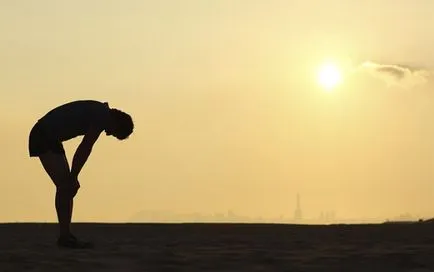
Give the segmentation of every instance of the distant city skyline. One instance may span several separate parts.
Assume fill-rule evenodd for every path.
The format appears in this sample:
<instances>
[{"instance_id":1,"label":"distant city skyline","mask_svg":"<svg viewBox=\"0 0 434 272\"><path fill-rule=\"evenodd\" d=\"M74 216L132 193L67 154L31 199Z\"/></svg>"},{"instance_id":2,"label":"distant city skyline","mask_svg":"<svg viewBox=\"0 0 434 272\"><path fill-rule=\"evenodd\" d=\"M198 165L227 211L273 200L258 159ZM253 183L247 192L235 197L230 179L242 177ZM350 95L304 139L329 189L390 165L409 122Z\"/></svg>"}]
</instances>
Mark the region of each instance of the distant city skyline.
<instances>
[{"instance_id":1,"label":"distant city skyline","mask_svg":"<svg viewBox=\"0 0 434 272\"><path fill-rule=\"evenodd\" d=\"M422 219L426 220L432 218L422 218L414 216L407 212L402 213L394 216L382 218L380 217L375 218L339 217L335 210L325 210L320 212L316 217L312 215L304 218L302 208L301 195L297 192L295 205L293 207L294 211L291 217L291 213L289 208L288 213L284 213L278 216L271 217L253 216L246 216L238 213L232 209L229 209L225 212L203 213L197 212L183 213L171 212L168 210L141 210L126 220L132 222L211 222L256 223L275 223L298 224L328 224L351 223L378 223L390 221L416 221Z\"/></svg>"},{"instance_id":2,"label":"distant city skyline","mask_svg":"<svg viewBox=\"0 0 434 272\"><path fill-rule=\"evenodd\" d=\"M340 218L331 212L334 216L326 217L328 216L321 217L321 214L316 217L311 217L300 220L295 220L292 216L266 217L254 217L244 216L231 211L225 213L219 212L207 214L197 213L180 213L157 210L143 210L128 218L124 222L140 223L153 222L169 222L174 223L187 222L207 223L211 222L232 223L271 223L294 224L331 224L360 223L375 223L409 221L428 220L432 218L426 218L414 216L408 213L404 213L389 217L363 217L359 218L355 217L344 218Z\"/></svg>"}]
</instances>

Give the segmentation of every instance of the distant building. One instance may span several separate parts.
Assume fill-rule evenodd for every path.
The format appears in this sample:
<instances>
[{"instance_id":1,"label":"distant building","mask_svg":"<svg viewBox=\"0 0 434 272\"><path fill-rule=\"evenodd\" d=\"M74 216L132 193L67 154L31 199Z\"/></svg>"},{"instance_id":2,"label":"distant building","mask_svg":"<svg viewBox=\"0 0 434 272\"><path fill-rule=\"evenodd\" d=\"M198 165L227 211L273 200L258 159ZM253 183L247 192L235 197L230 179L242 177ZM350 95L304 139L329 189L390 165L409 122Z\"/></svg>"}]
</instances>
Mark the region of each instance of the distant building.
<instances>
[{"instance_id":1,"label":"distant building","mask_svg":"<svg viewBox=\"0 0 434 272\"><path fill-rule=\"evenodd\" d=\"M300 197L298 193L297 195L296 204L296 208L294 214L294 219L297 223L297 221L301 221L303 219L302 216L302 212L301 208Z\"/></svg>"},{"instance_id":2,"label":"distant building","mask_svg":"<svg viewBox=\"0 0 434 272\"><path fill-rule=\"evenodd\" d=\"M334 223L336 220L336 215L335 211L322 211L320 214L319 218L319 222L324 223Z\"/></svg>"}]
</instances>

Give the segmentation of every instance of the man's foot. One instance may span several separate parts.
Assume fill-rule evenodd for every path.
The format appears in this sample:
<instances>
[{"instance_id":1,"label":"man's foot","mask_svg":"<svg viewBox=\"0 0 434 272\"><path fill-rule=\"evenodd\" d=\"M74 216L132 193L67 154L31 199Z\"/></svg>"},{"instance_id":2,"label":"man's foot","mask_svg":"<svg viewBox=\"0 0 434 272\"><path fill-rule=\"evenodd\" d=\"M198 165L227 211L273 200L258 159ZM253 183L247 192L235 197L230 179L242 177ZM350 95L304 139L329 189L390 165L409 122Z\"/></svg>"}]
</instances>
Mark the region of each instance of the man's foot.
<instances>
[{"instance_id":1,"label":"man's foot","mask_svg":"<svg viewBox=\"0 0 434 272\"><path fill-rule=\"evenodd\" d=\"M79 241L76 237L72 236L74 235L70 235L68 236L60 236L57 241L58 248L59 247L63 248L78 249L87 249L92 248L95 246L90 242Z\"/></svg>"}]
</instances>

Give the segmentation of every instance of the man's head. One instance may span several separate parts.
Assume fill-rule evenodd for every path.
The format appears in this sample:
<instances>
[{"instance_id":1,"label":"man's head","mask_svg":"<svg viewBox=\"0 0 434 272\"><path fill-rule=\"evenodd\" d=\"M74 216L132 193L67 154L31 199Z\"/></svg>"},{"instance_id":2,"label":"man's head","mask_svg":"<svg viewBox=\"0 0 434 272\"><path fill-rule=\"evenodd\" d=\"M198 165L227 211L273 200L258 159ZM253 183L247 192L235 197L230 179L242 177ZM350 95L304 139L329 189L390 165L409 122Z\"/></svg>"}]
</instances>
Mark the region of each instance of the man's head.
<instances>
[{"instance_id":1,"label":"man's head","mask_svg":"<svg viewBox=\"0 0 434 272\"><path fill-rule=\"evenodd\" d=\"M130 115L117 109L112 108L111 110L110 108L110 116L109 121L107 127L105 131L107 135L112 135L118 139L121 140L127 139L131 133L132 133L134 128L134 124L132 119Z\"/></svg>"}]
</instances>

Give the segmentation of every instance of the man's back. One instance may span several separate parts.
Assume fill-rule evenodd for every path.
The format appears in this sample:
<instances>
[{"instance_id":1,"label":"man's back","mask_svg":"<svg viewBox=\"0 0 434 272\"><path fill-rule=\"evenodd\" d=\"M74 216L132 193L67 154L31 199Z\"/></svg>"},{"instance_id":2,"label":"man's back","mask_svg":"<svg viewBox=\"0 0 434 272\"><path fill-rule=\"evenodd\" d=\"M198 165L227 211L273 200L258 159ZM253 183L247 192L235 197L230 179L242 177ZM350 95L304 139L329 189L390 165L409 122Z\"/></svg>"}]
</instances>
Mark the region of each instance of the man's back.
<instances>
[{"instance_id":1,"label":"man's back","mask_svg":"<svg viewBox=\"0 0 434 272\"><path fill-rule=\"evenodd\" d=\"M43 126L46 132L59 141L65 141L86 133L90 126L93 125L104 129L107 123L109 116L109 111L110 109L108 103L91 100L79 100L62 105L52 110L42 117L39 121Z\"/></svg>"}]
</instances>

